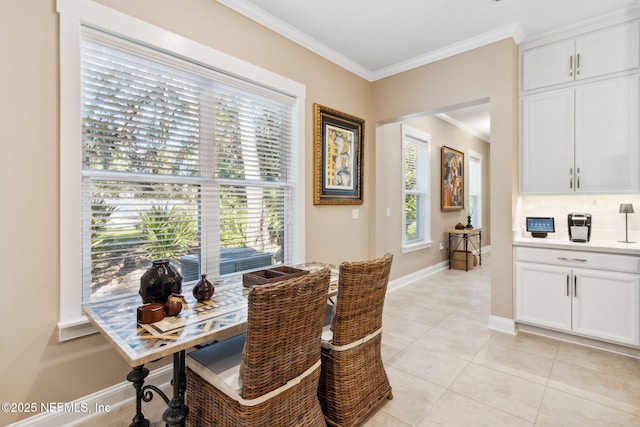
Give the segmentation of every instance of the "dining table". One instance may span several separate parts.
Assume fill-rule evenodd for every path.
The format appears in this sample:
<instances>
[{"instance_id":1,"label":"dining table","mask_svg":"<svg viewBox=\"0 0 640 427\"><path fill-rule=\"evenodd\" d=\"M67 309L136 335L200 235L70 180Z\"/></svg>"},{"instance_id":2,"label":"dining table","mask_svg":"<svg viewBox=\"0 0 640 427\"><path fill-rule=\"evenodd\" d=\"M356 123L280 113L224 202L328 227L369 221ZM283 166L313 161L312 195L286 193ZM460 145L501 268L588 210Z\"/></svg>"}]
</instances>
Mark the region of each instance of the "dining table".
<instances>
[{"instance_id":1,"label":"dining table","mask_svg":"<svg viewBox=\"0 0 640 427\"><path fill-rule=\"evenodd\" d=\"M188 408L185 402L186 380L186 350L230 338L246 332L247 327L248 293L250 288L243 286L242 273L213 280L214 293L210 300L199 302L192 296L192 289L195 283L183 286L182 293L185 302L181 311L175 316L166 316L157 322L144 324L137 321L137 308L144 303L138 294L130 294L108 298L83 304L83 312L89 320L132 368L126 378L135 388L136 412L130 427L147 427L150 423L141 410L143 402L150 402L156 394L168 405L162 416L167 426L183 426L188 414ZM144 365L168 356L173 356L172 398L168 397L164 391L154 384L144 384L149 371ZM339 267L319 262L309 262L292 266L298 269L314 272L326 267L330 269L331 275L328 295L329 299L337 294Z\"/></svg>"}]
</instances>

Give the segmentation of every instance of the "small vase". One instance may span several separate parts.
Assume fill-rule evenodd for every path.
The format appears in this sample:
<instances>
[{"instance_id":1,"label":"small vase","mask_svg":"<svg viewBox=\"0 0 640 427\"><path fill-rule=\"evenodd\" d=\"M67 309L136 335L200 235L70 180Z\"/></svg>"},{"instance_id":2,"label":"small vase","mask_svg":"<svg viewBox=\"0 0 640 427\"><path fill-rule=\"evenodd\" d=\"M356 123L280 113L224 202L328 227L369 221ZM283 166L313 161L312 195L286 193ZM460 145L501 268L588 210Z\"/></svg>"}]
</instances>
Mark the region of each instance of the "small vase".
<instances>
[{"instance_id":1,"label":"small vase","mask_svg":"<svg viewBox=\"0 0 640 427\"><path fill-rule=\"evenodd\" d=\"M175 316L181 312L185 304L186 306L186 301L183 296L179 294L173 293L168 297L167 301L164 305L164 311L167 316Z\"/></svg>"},{"instance_id":2,"label":"small vase","mask_svg":"<svg viewBox=\"0 0 640 427\"><path fill-rule=\"evenodd\" d=\"M195 299L199 302L207 301L213 296L214 292L214 287L212 283L206 279L206 274L201 274L201 280L197 282L193 289L193 295Z\"/></svg>"},{"instance_id":3,"label":"small vase","mask_svg":"<svg viewBox=\"0 0 640 427\"><path fill-rule=\"evenodd\" d=\"M147 303L156 302L164 304L172 293L180 294L182 290L182 277L176 267L168 259L152 260L152 266L148 268L146 272L140 277L140 287L139 294L141 295L143 302Z\"/></svg>"}]
</instances>

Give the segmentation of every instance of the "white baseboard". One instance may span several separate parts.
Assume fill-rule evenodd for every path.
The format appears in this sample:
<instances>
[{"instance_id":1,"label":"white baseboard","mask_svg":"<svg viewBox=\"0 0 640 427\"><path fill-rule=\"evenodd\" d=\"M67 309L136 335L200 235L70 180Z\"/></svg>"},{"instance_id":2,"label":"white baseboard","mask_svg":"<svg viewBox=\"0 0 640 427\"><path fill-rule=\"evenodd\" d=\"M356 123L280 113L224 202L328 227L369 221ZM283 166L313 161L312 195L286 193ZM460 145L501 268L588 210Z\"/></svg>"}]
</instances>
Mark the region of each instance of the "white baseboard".
<instances>
[{"instance_id":1,"label":"white baseboard","mask_svg":"<svg viewBox=\"0 0 640 427\"><path fill-rule=\"evenodd\" d=\"M389 281L388 286L388 292L391 292L395 290L403 287L417 280L424 278L437 272L448 268L448 261L445 260L441 262L417 271L396 279ZM491 246L482 246L482 253L485 254L491 252Z\"/></svg>"},{"instance_id":2,"label":"white baseboard","mask_svg":"<svg viewBox=\"0 0 640 427\"><path fill-rule=\"evenodd\" d=\"M132 402L135 398L135 392L131 382L125 381L83 397L72 402L65 402L63 407L58 410L44 411L39 414L9 425L8 427L52 427L89 425L88 421L100 412L104 413L108 409L113 410L122 405ZM164 390L169 387L173 374L173 364L153 370L145 380L145 384L152 384ZM154 394L154 399L161 399L161 397ZM136 414L132 413L132 418Z\"/></svg>"},{"instance_id":3,"label":"white baseboard","mask_svg":"<svg viewBox=\"0 0 640 427\"><path fill-rule=\"evenodd\" d=\"M516 330L515 323L513 319L490 315L489 317L488 328L495 331L512 335L516 335Z\"/></svg>"},{"instance_id":4,"label":"white baseboard","mask_svg":"<svg viewBox=\"0 0 640 427\"><path fill-rule=\"evenodd\" d=\"M390 281L388 282L387 292L392 292L409 284L417 280L424 278L441 270L448 268L448 261L444 261L439 263Z\"/></svg>"}]
</instances>

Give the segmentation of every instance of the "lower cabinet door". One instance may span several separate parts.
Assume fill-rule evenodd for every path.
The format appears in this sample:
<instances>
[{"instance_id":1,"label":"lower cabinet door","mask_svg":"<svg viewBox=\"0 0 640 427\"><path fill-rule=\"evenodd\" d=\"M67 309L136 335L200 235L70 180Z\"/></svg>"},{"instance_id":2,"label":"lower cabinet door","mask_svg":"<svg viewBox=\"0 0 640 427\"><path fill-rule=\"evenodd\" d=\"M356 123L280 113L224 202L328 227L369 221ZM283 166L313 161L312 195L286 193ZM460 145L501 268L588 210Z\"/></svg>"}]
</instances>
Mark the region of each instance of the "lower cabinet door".
<instances>
[{"instance_id":1,"label":"lower cabinet door","mask_svg":"<svg viewBox=\"0 0 640 427\"><path fill-rule=\"evenodd\" d=\"M572 284L573 304L573 333L609 341L637 346L640 345L640 276L632 274L576 268L572 271L574 275Z\"/></svg>"},{"instance_id":2,"label":"lower cabinet door","mask_svg":"<svg viewBox=\"0 0 640 427\"><path fill-rule=\"evenodd\" d=\"M570 332L571 328L571 269L565 267L523 262L516 262L516 320L525 323Z\"/></svg>"}]
</instances>

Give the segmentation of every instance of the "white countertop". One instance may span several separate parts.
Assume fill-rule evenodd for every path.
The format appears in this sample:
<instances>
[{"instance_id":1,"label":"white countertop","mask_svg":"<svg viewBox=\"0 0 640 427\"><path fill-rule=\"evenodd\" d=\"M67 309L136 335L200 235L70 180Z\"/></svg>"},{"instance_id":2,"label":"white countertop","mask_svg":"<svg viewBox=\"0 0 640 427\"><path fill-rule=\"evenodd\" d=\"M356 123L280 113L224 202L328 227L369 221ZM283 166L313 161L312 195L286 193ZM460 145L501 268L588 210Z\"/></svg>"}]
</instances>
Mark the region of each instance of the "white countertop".
<instances>
[{"instance_id":1,"label":"white countertop","mask_svg":"<svg viewBox=\"0 0 640 427\"><path fill-rule=\"evenodd\" d=\"M625 243L612 240L596 240L592 239L586 243L572 242L566 237L553 237L549 236L545 238L538 238L515 236L513 242L513 246L534 247L556 249L612 253L616 253L640 256L640 243Z\"/></svg>"}]
</instances>

